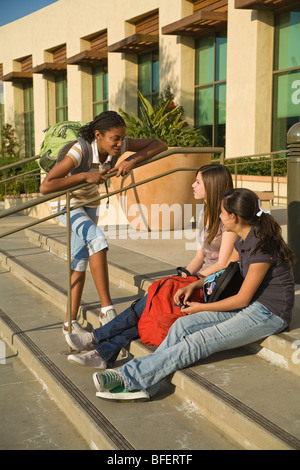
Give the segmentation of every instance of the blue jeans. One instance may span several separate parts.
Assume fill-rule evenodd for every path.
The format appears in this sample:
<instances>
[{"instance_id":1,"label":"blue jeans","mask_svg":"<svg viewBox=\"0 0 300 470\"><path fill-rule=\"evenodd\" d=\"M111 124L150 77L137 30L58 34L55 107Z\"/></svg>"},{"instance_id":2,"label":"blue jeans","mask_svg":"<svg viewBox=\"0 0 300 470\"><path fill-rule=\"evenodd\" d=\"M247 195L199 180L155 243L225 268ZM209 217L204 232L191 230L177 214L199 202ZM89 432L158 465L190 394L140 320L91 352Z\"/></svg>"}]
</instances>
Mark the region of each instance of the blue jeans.
<instances>
[{"instance_id":1,"label":"blue jeans","mask_svg":"<svg viewBox=\"0 0 300 470\"><path fill-rule=\"evenodd\" d=\"M97 225L98 218L97 213L97 207L93 208L87 207L81 207L71 211L71 219L70 217L72 235L71 236L71 269L77 271L81 272L86 270L90 256L108 247L105 235ZM66 226L66 213L57 218Z\"/></svg>"},{"instance_id":2,"label":"blue jeans","mask_svg":"<svg viewBox=\"0 0 300 470\"><path fill-rule=\"evenodd\" d=\"M93 334L95 339L98 344L96 348L100 355L106 362L109 367L112 367L121 349L129 344L134 340L139 339L139 334L137 324L145 308L147 297L147 295L134 304L134 313L132 313L131 306L118 315L111 321L97 329L93 330Z\"/></svg>"},{"instance_id":3,"label":"blue jeans","mask_svg":"<svg viewBox=\"0 0 300 470\"><path fill-rule=\"evenodd\" d=\"M244 309L224 312L215 312L205 311L179 318L171 327L167 336L155 352L144 357L133 359L123 366L119 371L124 381L126 390L145 389L157 383L170 374L177 370L185 368L199 360L207 357L216 352L241 347L281 331L288 326L283 319L271 313L268 309L258 302L254 302Z\"/></svg>"}]
</instances>

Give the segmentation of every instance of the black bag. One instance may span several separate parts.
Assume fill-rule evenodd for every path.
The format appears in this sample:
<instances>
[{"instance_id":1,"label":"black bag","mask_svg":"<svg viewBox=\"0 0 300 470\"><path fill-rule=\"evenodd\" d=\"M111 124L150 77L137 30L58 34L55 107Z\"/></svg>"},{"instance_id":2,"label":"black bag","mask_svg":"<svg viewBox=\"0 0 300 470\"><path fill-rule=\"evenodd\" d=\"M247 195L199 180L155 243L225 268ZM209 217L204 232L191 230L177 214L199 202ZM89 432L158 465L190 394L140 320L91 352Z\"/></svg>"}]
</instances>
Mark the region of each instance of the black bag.
<instances>
[{"instance_id":1,"label":"black bag","mask_svg":"<svg viewBox=\"0 0 300 470\"><path fill-rule=\"evenodd\" d=\"M206 303L216 302L223 299L237 294L244 280L240 271L238 262L231 262L226 268L213 274L209 275L204 281L203 287L204 295L204 299Z\"/></svg>"}]
</instances>

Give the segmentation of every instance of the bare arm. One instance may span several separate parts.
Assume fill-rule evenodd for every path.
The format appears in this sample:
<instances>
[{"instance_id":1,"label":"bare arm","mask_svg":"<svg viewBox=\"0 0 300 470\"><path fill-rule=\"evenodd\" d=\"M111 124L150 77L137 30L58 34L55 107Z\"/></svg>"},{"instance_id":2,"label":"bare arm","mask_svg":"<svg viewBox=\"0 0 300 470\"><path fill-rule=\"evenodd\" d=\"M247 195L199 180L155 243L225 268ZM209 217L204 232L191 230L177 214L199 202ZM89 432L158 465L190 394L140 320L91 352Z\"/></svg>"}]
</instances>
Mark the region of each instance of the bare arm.
<instances>
[{"instance_id":1,"label":"bare arm","mask_svg":"<svg viewBox=\"0 0 300 470\"><path fill-rule=\"evenodd\" d=\"M163 142L156 139L148 138L150 139L139 139L127 138L127 151L136 152L118 164L107 173L118 170L117 176L123 176L127 174L134 168L136 164L154 156L168 149L168 146Z\"/></svg>"},{"instance_id":2,"label":"bare arm","mask_svg":"<svg viewBox=\"0 0 300 470\"><path fill-rule=\"evenodd\" d=\"M218 258L217 262L206 268L200 271L200 274L205 277L220 270L225 268L229 264L229 260L234 250L234 244L236 240L237 236L233 232L229 232L225 231L222 235L221 244Z\"/></svg>"},{"instance_id":3,"label":"bare arm","mask_svg":"<svg viewBox=\"0 0 300 470\"><path fill-rule=\"evenodd\" d=\"M234 261L238 261L239 258L238 253L233 246L236 236L230 232L235 237L230 237L228 241L226 236L226 243L223 238L225 234L229 234L229 232L225 232L222 237L221 249L223 244L223 248L220 252L219 261L201 272L202 277L198 280L192 283L187 286L182 288L177 291L174 297L174 302L178 304L180 303L179 301L180 297L184 296L184 300L183 303L186 303L190 297L193 291L198 288L202 288L204 281L207 276L227 267L230 262ZM228 242L231 241L232 245Z\"/></svg>"},{"instance_id":4,"label":"bare arm","mask_svg":"<svg viewBox=\"0 0 300 470\"><path fill-rule=\"evenodd\" d=\"M268 263L256 263L250 265L246 276L238 294L216 302L208 303L203 303L191 302L187 308L181 310L187 314L191 314L203 311L229 311L237 309L241 309L248 306L257 290L264 278L270 266Z\"/></svg>"},{"instance_id":5,"label":"bare arm","mask_svg":"<svg viewBox=\"0 0 300 470\"><path fill-rule=\"evenodd\" d=\"M75 168L74 162L70 156L66 155L66 156L62 161L55 165L45 178L40 186L40 190L41 194L49 194L58 191L71 188L71 187L85 182L90 183L99 184L105 181L106 178L102 175L107 172L106 170L91 172L84 172L68 176L71 170Z\"/></svg>"},{"instance_id":6,"label":"bare arm","mask_svg":"<svg viewBox=\"0 0 300 470\"><path fill-rule=\"evenodd\" d=\"M190 273L194 275L194 274L198 273L201 268L203 264L204 258L204 250L202 249L198 249L195 256L194 257L188 264L186 267L186 268Z\"/></svg>"}]
</instances>

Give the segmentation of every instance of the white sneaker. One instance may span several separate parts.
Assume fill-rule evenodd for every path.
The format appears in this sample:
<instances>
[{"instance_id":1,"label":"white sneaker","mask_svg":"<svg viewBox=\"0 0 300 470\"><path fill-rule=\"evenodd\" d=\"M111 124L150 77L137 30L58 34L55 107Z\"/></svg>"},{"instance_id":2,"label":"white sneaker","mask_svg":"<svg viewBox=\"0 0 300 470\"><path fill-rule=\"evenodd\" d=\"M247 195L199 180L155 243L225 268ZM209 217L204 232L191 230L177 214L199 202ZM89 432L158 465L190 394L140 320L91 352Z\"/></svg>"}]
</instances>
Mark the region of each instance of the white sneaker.
<instances>
[{"instance_id":1,"label":"white sneaker","mask_svg":"<svg viewBox=\"0 0 300 470\"><path fill-rule=\"evenodd\" d=\"M113 389L100 392L100 391L96 392L96 396L101 398L113 400L139 400L143 399L144 400L148 400L151 398L149 394L145 390L125 391L125 390L124 386L121 386Z\"/></svg>"},{"instance_id":2,"label":"white sneaker","mask_svg":"<svg viewBox=\"0 0 300 470\"><path fill-rule=\"evenodd\" d=\"M100 369L106 369L107 365L106 363L100 356L96 350L95 350L84 353L69 355L68 357L68 361L74 363L85 366L87 366Z\"/></svg>"},{"instance_id":3,"label":"white sneaker","mask_svg":"<svg viewBox=\"0 0 300 470\"><path fill-rule=\"evenodd\" d=\"M84 333L88 332L83 328L81 327L77 321L73 321L71 325L71 333L75 333L77 334ZM62 330L64 335L68 334L68 324L64 323L63 322Z\"/></svg>"},{"instance_id":4,"label":"white sneaker","mask_svg":"<svg viewBox=\"0 0 300 470\"><path fill-rule=\"evenodd\" d=\"M112 320L117 316L115 309L109 309L105 314L101 313L100 316L100 321L102 325L106 324Z\"/></svg>"},{"instance_id":5,"label":"white sneaker","mask_svg":"<svg viewBox=\"0 0 300 470\"><path fill-rule=\"evenodd\" d=\"M68 332L65 336L66 341L70 347L76 351L89 351L95 349L97 345L94 341L93 343L93 337L91 333L85 331L84 333L74 334L76 333L68 334Z\"/></svg>"}]
</instances>

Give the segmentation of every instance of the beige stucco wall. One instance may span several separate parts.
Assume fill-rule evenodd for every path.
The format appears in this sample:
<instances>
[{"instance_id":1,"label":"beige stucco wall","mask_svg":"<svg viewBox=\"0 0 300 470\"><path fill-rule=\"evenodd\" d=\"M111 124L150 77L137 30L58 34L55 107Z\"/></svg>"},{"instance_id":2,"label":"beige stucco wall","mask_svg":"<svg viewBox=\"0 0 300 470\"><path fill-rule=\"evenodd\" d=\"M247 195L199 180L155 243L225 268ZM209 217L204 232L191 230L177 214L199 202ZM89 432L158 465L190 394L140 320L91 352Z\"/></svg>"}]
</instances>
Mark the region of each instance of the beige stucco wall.
<instances>
[{"instance_id":1,"label":"beige stucco wall","mask_svg":"<svg viewBox=\"0 0 300 470\"><path fill-rule=\"evenodd\" d=\"M240 156L255 154L270 151L271 127L272 79L273 29L273 13L269 11L236 10L233 2L229 2L228 26L227 85L226 136L226 157L230 158Z\"/></svg>"},{"instance_id":2,"label":"beige stucco wall","mask_svg":"<svg viewBox=\"0 0 300 470\"><path fill-rule=\"evenodd\" d=\"M109 45L114 43L134 33L133 20L159 8L160 46L160 90L163 91L169 83L175 95L176 101L184 107L187 120L193 125L194 113L194 38L185 36L161 36L161 28L165 25L191 14L193 10L193 3L187 0L108 0L60 0L55 3L21 19L0 28L0 61L3 65L4 75L12 71L17 71L20 64L15 61L29 55L33 56L33 67L47 61L47 51L62 44L67 43L67 58L85 49L86 43L83 38L94 33L101 32L107 28ZM232 157L270 151L273 30L273 12L242 10L235 10L233 0L228 0L227 108L226 117L226 157ZM108 53L109 83L109 108L116 110L120 107L128 111L137 112L137 56L129 54ZM69 120L92 120L92 85L91 68L68 65L68 104ZM54 95L54 82L40 74L33 74L36 154L43 139L42 130L55 121ZM18 120L22 114L22 93L19 86L5 82L5 120L18 127Z\"/></svg>"}]
</instances>

